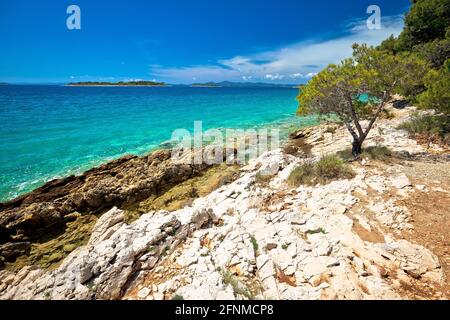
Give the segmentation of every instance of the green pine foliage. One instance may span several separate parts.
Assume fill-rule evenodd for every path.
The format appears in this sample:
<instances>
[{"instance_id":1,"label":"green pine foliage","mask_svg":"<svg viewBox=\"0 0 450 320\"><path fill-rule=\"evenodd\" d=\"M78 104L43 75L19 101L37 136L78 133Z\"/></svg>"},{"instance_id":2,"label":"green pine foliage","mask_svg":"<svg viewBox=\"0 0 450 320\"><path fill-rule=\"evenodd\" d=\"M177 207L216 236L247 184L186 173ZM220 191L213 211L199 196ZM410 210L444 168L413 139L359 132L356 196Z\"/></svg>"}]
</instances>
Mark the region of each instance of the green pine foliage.
<instances>
[{"instance_id":1,"label":"green pine foliage","mask_svg":"<svg viewBox=\"0 0 450 320\"><path fill-rule=\"evenodd\" d=\"M431 108L448 115L450 115L450 59L448 59L440 70L433 70L429 72L425 79L425 83L427 90L422 93L418 98L420 106L426 108Z\"/></svg>"}]
</instances>

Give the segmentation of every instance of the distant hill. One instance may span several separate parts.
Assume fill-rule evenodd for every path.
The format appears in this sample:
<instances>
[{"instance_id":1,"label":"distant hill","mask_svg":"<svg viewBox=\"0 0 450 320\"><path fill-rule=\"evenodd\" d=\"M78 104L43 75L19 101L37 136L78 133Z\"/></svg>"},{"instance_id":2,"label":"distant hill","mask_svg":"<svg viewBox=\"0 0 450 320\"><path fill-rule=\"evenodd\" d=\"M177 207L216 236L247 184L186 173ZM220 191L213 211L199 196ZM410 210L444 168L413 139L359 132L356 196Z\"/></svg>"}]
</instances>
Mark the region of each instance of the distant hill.
<instances>
[{"instance_id":1,"label":"distant hill","mask_svg":"<svg viewBox=\"0 0 450 320\"><path fill-rule=\"evenodd\" d=\"M86 82L82 82L70 83L67 85L72 86L166 86L166 83L162 82L148 81L131 81L123 82L125 81L115 82L93 82L90 81Z\"/></svg>"},{"instance_id":2,"label":"distant hill","mask_svg":"<svg viewBox=\"0 0 450 320\"><path fill-rule=\"evenodd\" d=\"M221 82L217 82L197 83L191 84L192 87L269 87L273 88L274 87L293 88L297 88L301 85L297 84L275 84L271 83L255 82L236 82L225 81Z\"/></svg>"},{"instance_id":3,"label":"distant hill","mask_svg":"<svg viewBox=\"0 0 450 320\"><path fill-rule=\"evenodd\" d=\"M220 87L222 86L218 84L220 83L210 82L206 82L208 83L194 83L189 86L194 87Z\"/></svg>"}]
</instances>

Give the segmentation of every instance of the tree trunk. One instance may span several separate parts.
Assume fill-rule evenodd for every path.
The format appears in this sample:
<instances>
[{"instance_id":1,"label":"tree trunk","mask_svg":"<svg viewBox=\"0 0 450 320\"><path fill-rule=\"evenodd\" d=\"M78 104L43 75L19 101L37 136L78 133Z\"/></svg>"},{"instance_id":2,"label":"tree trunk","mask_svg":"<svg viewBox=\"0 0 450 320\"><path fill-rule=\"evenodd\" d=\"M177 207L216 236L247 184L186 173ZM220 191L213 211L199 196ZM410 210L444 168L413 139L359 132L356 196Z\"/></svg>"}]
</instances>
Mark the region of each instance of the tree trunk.
<instances>
[{"instance_id":1,"label":"tree trunk","mask_svg":"<svg viewBox=\"0 0 450 320\"><path fill-rule=\"evenodd\" d=\"M362 152L362 141L358 139L359 140L354 139L352 145L352 155L356 157L360 155Z\"/></svg>"}]
</instances>

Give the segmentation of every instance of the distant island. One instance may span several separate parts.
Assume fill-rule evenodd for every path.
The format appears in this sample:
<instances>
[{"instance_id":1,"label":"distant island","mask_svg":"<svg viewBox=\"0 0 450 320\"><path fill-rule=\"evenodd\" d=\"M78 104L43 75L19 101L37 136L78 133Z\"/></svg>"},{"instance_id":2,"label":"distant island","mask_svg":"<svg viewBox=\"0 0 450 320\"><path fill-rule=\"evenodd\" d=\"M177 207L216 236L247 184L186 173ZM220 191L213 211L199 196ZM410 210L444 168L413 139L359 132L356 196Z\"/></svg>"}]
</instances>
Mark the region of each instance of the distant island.
<instances>
[{"instance_id":1,"label":"distant island","mask_svg":"<svg viewBox=\"0 0 450 320\"><path fill-rule=\"evenodd\" d=\"M293 88L297 89L303 85L299 84L278 84L274 83L252 82L233 82L229 81L215 82L195 83L189 84L170 84L163 82L141 80L139 81L125 81L113 82L91 81L77 82L65 84L68 86L104 86L102 87L111 86L137 86L160 87L172 86L179 87L193 87L214 88L218 88L222 87L229 88Z\"/></svg>"},{"instance_id":2,"label":"distant island","mask_svg":"<svg viewBox=\"0 0 450 320\"><path fill-rule=\"evenodd\" d=\"M163 82L147 81L143 80L141 81L131 81L109 82L92 82L94 81L83 82L69 83L68 86L156 86L160 87L162 86L166 86L167 84Z\"/></svg>"},{"instance_id":3,"label":"distant island","mask_svg":"<svg viewBox=\"0 0 450 320\"><path fill-rule=\"evenodd\" d=\"M194 83L189 86L194 87L220 87L222 86L218 84L220 83L210 82L206 82L208 83Z\"/></svg>"}]
</instances>

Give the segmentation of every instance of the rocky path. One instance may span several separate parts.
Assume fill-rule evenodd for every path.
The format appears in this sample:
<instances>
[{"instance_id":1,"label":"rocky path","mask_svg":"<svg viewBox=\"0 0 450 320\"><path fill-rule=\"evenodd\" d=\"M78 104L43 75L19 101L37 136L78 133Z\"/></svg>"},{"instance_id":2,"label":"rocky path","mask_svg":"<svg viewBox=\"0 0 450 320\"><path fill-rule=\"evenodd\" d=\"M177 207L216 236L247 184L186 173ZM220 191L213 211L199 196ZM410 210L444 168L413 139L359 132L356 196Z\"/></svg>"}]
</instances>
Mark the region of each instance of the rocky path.
<instances>
[{"instance_id":1,"label":"rocky path","mask_svg":"<svg viewBox=\"0 0 450 320\"><path fill-rule=\"evenodd\" d=\"M125 223L123 211L115 208L100 217L95 226L88 244L73 251L56 270L49 270L27 267L18 272L0 271L0 299L243 299L356 299L449 298L448 284L441 260L449 257L438 256L414 239L415 215L405 203L425 191L433 194L432 186L417 184L405 174L404 164L400 162L388 165L366 160L351 163L356 175L353 179L337 181L321 186L291 188L285 182L293 169L304 161L312 161L325 154L342 150L348 146L348 137L342 128L329 129L320 127L300 135L312 145L311 156L307 159L285 154L282 150L268 152L242 169L239 179L195 201L190 205L174 212L158 211L145 214L130 224ZM395 151L421 155L426 150L395 128L397 123L403 121L412 110L401 110L394 120L383 120L373 131L367 145L382 143ZM442 198L450 197L449 181L442 183L439 191ZM258 177L269 170L277 173L262 181Z\"/></svg>"}]
</instances>

